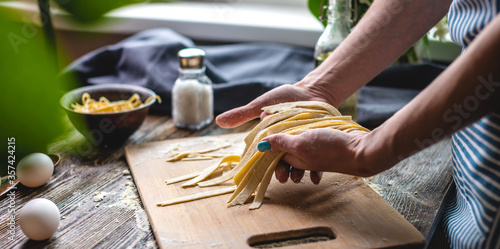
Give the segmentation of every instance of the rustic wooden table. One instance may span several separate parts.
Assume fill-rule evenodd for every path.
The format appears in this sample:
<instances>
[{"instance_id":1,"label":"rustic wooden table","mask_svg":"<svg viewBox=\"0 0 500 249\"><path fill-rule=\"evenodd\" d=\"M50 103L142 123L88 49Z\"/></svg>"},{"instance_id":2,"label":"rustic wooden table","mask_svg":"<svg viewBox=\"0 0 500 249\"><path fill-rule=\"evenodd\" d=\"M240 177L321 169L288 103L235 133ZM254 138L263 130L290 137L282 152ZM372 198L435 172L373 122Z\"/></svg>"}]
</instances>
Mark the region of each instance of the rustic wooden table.
<instances>
[{"instance_id":1,"label":"rustic wooden table","mask_svg":"<svg viewBox=\"0 0 500 249\"><path fill-rule=\"evenodd\" d=\"M78 134L74 131L70 137L52 146L51 152L60 154L62 159L50 181L40 188L28 188L21 185L15 190L14 204L4 195L0 203L0 248L157 248L155 239L136 189L131 175L127 174L128 167L124 154L124 146L117 148L95 149ZM450 140L445 140L405 160L389 170L367 180L382 194L384 199L398 211L425 236L429 239L445 195L452 184ZM18 213L26 202L37 197L47 198L55 202L59 208L62 217L59 228L50 240L38 242L29 240L22 232L18 224ZM248 131L259 121L253 121L234 129L222 129L214 124L198 132L192 132L175 128L169 116L149 115L140 129L128 139L125 145L185 137L217 135ZM11 230L7 220L13 208L15 209L16 221L15 229ZM13 232L15 239L9 239Z\"/></svg>"}]
</instances>

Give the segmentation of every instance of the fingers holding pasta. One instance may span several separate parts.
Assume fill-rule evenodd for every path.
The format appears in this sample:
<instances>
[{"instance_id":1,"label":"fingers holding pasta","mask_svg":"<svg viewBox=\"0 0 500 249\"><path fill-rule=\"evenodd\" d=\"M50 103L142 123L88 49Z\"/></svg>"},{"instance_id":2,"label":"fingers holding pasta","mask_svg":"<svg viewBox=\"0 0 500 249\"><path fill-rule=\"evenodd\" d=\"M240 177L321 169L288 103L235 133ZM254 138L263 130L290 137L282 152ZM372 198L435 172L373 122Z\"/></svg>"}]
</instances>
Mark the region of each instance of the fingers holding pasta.
<instances>
[{"instance_id":1,"label":"fingers holding pasta","mask_svg":"<svg viewBox=\"0 0 500 249\"><path fill-rule=\"evenodd\" d=\"M359 148L358 144L365 138L368 133L360 131L349 133L329 128L321 128L307 131L298 135L276 134L270 136L263 139L263 141L268 141L271 146L271 151L276 152L286 152L282 158L283 162L275 171L276 178L281 182L285 182L288 177L295 182L300 182L301 174L298 170L311 170L311 180L316 183L320 181L321 177L321 172L336 172L362 176L375 174L381 171L374 166L367 172L366 167L372 167L361 164L365 160L359 160ZM292 165L287 169L284 165Z\"/></svg>"}]
</instances>

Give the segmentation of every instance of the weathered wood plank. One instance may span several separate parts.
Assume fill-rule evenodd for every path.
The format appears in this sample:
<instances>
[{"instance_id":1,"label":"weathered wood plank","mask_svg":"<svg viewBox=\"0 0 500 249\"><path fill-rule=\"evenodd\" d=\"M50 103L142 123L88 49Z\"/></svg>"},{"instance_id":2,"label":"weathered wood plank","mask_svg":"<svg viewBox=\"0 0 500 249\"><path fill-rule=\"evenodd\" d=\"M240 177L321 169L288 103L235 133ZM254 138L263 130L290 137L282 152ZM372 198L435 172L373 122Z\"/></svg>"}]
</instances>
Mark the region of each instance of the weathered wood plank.
<instances>
[{"instance_id":1,"label":"weathered wood plank","mask_svg":"<svg viewBox=\"0 0 500 249\"><path fill-rule=\"evenodd\" d=\"M451 139L448 138L424 150L401 162L394 167L368 180L374 183L379 187L384 199L390 204L418 229L426 237L430 230L448 189L452 183L451 148Z\"/></svg>"}]
</instances>

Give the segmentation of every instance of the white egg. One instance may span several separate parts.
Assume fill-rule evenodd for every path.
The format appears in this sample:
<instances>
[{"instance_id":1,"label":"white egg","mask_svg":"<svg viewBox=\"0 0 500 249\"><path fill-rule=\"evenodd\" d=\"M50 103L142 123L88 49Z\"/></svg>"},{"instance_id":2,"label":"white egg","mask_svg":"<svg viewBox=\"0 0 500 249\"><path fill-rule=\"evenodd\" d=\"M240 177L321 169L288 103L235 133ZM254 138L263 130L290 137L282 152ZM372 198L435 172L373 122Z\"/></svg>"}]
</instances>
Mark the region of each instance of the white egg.
<instances>
[{"instance_id":1,"label":"white egg","mask_svg":"<svg viewBox=\"0 0 500 249\"><path fill-rule=\"evenodd\" d=\"M38 241L45 240L51 237L56 231L59 225L60 215L58 207L51 201L47 199L43 198L37 198L27 202L21 210L19 219L21 228L25 235L31 239Z\"/></svg>"},{"instance_id":2,"label":"white egg","mask_svg":"<svg viewBox=\"0 0 500 249\"><path fill-rule=\"evenodd\" d=\"M53 173L54 167L53 162L50 157L42 153L34 153L26 156L19 161L16 172L19 180L24 186L31 187L37 187L41 186L47 182L51 177Z\"/></svg>"}]
</instances>

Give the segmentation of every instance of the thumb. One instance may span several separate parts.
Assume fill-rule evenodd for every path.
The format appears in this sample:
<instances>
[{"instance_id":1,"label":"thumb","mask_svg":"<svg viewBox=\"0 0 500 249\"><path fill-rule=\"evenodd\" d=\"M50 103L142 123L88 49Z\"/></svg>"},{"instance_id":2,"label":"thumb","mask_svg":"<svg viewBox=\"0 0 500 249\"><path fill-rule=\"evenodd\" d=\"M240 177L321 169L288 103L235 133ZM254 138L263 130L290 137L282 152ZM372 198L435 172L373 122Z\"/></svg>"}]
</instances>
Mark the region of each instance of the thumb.
<instances>
[{"instance_id":1,"label":"thumb","mask_svg":"<svg viewBox=\"0 0 500 249\"><path fill-rule=\"evenodd\" d=\"M295 136L286 134L278 133L280 134L275 134L267 137L262 140L258 145L258 150L262 152L269 151L290 152L295 152L293 148L294 148L293 143L294 145L294 137Z\"/></svg>"},{"instance_id":2,"label":"thumb","mask_svg":"<svg viewBox=\"0 0 500 249\"><path fill-rule=\"evenodd\" d=\"M280 103L289 101L293 101L304 100L305 98L300 95L302 97L297 97L297 93L295 93L290 96L293 87L289 85L282 85L258 97L246 105L228 111L219 115L216 119L218 125L224 128L230 128L238 126L246 122L255 118L259 117L262 111L262 107L268 106Z\"/></svg>"},{"instance_id":3,"label":"thumb","mask_svg":"<svg viewBox=\"0 0 500 249\"><path fill-rule=\"evenodd\" d=\"M225 112L217 116L216 121L219 126L223 128L232 128L240 125L255 118L259 117L261 112L260 108L252 107L252 105L245 105Z\"/></svg>"}]
</instances>

